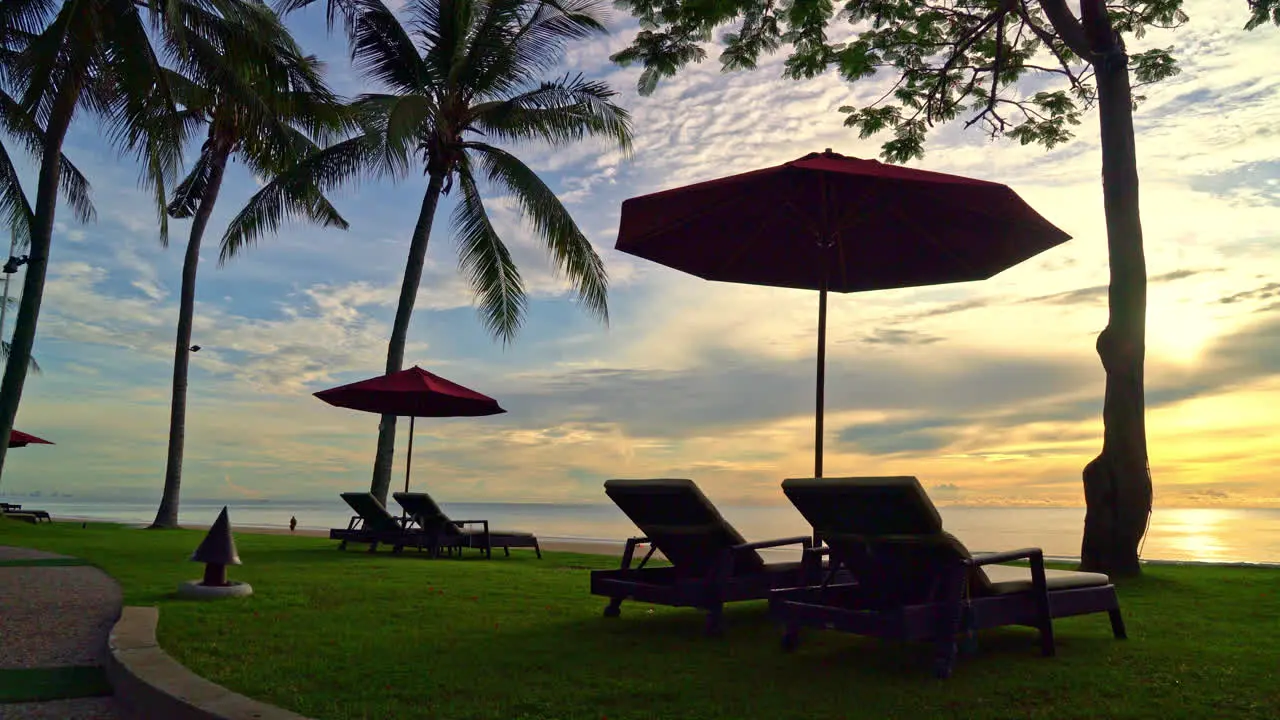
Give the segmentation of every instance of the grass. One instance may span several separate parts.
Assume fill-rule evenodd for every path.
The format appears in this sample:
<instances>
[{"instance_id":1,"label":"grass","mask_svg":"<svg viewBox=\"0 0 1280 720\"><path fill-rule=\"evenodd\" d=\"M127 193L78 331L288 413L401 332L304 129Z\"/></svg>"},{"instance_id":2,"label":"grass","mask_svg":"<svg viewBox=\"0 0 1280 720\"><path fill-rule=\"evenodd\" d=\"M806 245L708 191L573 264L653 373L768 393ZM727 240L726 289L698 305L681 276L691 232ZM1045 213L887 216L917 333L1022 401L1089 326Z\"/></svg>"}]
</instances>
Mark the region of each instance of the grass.
<instances>
[{"instance_id":1,"label":"grass","mask_svg":"<svg viewBox=\"0 0 1280 720\"><path fill-rule=\"evenodd\" d=\"M0 561L0 568L54 567L67 567L84 566L90 563L80 558L48 558L46 559L28 559Z\"/></svg>"},{"instance_id":2,"label":"grass","mask_svg":"<svg viewBox=\"0 0 1280 720\"><path fill-rule=\"evenodd\" d=\"M111 694L111 687L102 668L93 666L73 666L67 667L24 669L0 669L0 704L7 703L36 702L49 700L97 696Z\"/></svg>"},{"instance_id":3,"label":"grass","mask_svg":"<svg viewBox=\"0 0 1280 720\"><path fill-rule=\"evenodd\" d=\"M698 612L624 604L621 620L602 619L603 600L589 596L587 570L615 564L610 558L566 554L513 552L510 558L452 560L337 551L329 540L242 534L236 540L245 565L232 569L231 577L253 583L254 597L215 603L180 601L171 596L179 581L199 577L201 567L186 560L201 538L198 532L136 530L104 525L30 526L0 522L0 544L32 546L87 559L120 580L126 603L161 606L160 643L178 660L205 677L240 692L322 720L369 718L446 718L450 720L616 720L751 718L811 720L815 718L1280 718L1280 685L1274 681L1280 630L1280 570L1159 566L1119 588L1131 639L1113 641L1105 614L1057 622L1058 657L1039 658L1031 630L1011 629L981 634L978 654L962 657L955 676L946 682L932 679L928 646L889 644L832 632L809 632L795 654L785 654L760 602L741 604L728 613L729 635L717 641L701 637L702 618Z\"/></svg>"}]
</instances>

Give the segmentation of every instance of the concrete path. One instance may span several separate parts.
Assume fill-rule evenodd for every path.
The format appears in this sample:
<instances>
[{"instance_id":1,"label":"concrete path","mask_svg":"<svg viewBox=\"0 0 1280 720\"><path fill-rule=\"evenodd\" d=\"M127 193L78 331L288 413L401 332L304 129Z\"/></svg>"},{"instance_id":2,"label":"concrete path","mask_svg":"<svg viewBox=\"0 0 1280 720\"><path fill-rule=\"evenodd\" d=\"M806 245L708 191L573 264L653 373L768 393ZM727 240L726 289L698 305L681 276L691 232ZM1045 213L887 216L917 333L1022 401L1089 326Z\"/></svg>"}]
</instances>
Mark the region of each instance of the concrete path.
<instances>
[{"instance_id":1,"label":"concrete path","mask_svg":"<svg viewBox=\"0 0 1280 720\"><path fill-rule=\"evenodd\" d=\"M5 566L12 561L66 560L66 556L22 548L0 546L0 677L8 670L95 666L103 666L106 657L108 635L121 610L121 593L116 582L99 570L88 566ZM114 720L118 717L108 696L57 700L35 703L0 704L0 717L4 720Z\"/></svg>"}]
</instances>

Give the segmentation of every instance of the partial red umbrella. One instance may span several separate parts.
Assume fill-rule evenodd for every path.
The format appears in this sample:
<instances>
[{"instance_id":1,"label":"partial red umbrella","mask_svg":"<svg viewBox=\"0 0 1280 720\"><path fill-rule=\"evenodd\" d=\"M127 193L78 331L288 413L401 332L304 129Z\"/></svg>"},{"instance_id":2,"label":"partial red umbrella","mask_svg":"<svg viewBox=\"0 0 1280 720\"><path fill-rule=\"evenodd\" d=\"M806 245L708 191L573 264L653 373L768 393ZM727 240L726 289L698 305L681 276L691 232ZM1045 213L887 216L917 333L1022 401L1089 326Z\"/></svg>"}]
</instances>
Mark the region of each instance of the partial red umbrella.
<instances>
[{"instance_id":1,"label":"partial red umbrella","mask_svg":"<svg viewBox=\"0 0 1280 720\"><path fill-rule=\"evenodd\" d=\"M826 150L777 166L625 200L622 209L617 249L709 280L819 291L815 453L815 477L822 477L822 455L827 291L852 292L984 280L1071 238L1043 218L1011 189L1002 184L848 157Z\"/></svg>"},{"instance_id":2,"label":"partial red umbrella","mask_svg":"<svg viewBox=\"0 0 1280 720\"><path fill-rule=\"evenodd\" d=\"M411 420L405 482L405 493L409 491L415 417L475 417L506 413L494 399L415 366L409 369L317 392L315 396L333 406L385 415L408 416Z\"/></svg>"},{"instance_id":3,"label":"partial red umbrella","mask_svg":"<svg viewBox=\"0 0 1280 720\"><path fill-rule=\"evenodd\" d=\"M23 447L29 444L46 444L53 445L53 442L43 439L15 429L11 431L9 442L9 447Z\"/></svg>"}]
</instances>

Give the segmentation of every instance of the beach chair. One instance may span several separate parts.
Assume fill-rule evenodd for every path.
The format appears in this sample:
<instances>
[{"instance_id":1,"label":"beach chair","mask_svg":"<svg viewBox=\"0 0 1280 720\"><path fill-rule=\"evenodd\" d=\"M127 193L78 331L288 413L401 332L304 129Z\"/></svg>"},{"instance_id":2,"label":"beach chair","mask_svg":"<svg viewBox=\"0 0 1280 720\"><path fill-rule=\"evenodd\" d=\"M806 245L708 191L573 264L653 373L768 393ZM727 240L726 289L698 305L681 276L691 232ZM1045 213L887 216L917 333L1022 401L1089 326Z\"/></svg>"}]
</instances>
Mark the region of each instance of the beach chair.
<instances>
[{"instance_id":1,"label":"beach chair","mask_svg":"<svg viewBox=\"0 0 1280 720\"><path fill-rule=\"evenodd\" d=\"M339 494L357 515L352 516L347 527L330 529L329 539L341 541L337 549L344 550L349 542L369 544L368 552L375 552L379 544L392 545L394 552L400 552L406 544L419 542L418 532L408 527L401 519L390 514L382 504L372 493L366 492L359 493L350 492Z\"/></svg>"},{"instance_id":2,"label":"beach chair","mask_svg":"<svg viewBox=\"0 0 1280 720\"><path fill-rule=\"evenodd\" d=\"M652 480L610 480L605 483L605 492L645 535L627 540L620 569L593 571L590 577L591 593L611 599L604 611L605 617L618 617L622 602L628 599L655 604L706 610L706 634L717 635L723 631L723 605L727 602L767 599L771 590L819 581L821 558L812 557L813 568L802 562L766 563L757 550L796 544L805 550L813 545L810 536L804 536L748 543L722 516L691 479L656 479ZM657 550L672 564L668 567L646 566ZM650 548L638 565L632 566L636 549L643 544Z\"/></svg>"},{"instance_id":3,"label":"beach chair","mask_svg":"<svg viewBox=\"0 0 1280 720\"><path fill-rule=\"evenodd\" d=\"M439 557L441 549L445 550L451 555L456 548L460 555L463 548L473 548L483 551L487 559L491 557L493 547L502 547L505 556L510 556L510 548L533 548L538 559L542 559L537 536L533 533L490 529L488 520L451 520L427 493L416 492L411 493L393 493L393 497L405 511L418 534L419 550L425 545L429 550L432 557Z\"/></svg>"},{"instance_id":4,"label":"beach chair","mask_svg":"<svg viewBox=\"0 0 1280 720\"><path fill-rule=\"evenodd\" d=\"M0 503L0 514L10 518L36 524L42 521L52 523L52 519L49 513L43 510L23 510L21 504Z\"/></svg>"},{"instance_id":5,"label":"beach chair","mask_svg":"<svg viewBox=\"0 0 1280 720\"><path fill-rule=\"evenodd\" d=\"M770 596L770 612L785 628L783 648L796 647L801 627L818 627L895 640L935 642L935 672L939 678L949 677L954 668L959 638L987 628L1018 624L1038 629L1042 655L1055 654L1053 618L1103 612L1108 612L1114 637L1124 639L1125 631L1115 588L1105 574L1046 570L1041 549L1033 548L974 556L953 536L943 531L940 515L915 477L788 479L782 485L785 494L827 545L809 552L828 556L830 569L847 569L852 582L825 579L821 584L779 590ZM1016 561L1029 561L1029 567L1004 565Z\"/></svg>"}]
</instances>

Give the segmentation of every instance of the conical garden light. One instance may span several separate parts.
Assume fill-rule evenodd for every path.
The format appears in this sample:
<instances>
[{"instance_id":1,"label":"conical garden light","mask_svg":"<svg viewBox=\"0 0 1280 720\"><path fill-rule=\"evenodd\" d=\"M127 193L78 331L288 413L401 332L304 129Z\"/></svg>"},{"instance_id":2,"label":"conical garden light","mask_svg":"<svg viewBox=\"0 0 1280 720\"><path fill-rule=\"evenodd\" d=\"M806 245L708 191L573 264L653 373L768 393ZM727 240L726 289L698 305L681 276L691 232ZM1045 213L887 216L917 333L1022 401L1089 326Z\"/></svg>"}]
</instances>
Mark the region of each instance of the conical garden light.
<instances>
[{"instance_id":1,"label":"conical garden light","mask_svg":"<svg viewBox=\"0 0 1280 720\"><path fill-rule=\"evenodd\" d=\"M178 596L198 599L229 597L240 597L252 594L252 587L247 583L227 580L227 565L242 565L236 549L230 526L227 507L225 505L217 519L191 557L191 561L205 563L205 569L202 580L185 582L179 587Z\"/></svg>"}]
</instances>

